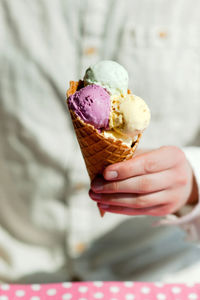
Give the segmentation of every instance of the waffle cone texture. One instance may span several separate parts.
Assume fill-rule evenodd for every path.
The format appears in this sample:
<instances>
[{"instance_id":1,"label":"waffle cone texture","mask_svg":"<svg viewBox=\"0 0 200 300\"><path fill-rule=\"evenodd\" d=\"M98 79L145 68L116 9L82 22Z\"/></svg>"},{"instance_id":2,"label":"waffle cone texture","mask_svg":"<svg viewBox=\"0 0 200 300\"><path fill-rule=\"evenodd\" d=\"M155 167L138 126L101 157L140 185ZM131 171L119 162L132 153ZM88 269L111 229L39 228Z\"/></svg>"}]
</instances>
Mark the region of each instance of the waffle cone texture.
<instances>
[{"instance_id":1,"label":"waffle cone texture","mask_svg":"<svg viewBox=\"0 0 200 300\"><path fill-rule=\"evenodd\" d=\"M119 162L127 160L132 158L140 140L141 134L138 137L137 141L130 147L124 144L119 140L115 140L111 138L106 138L96 129L91 125L86 123L69 108L70 113L73 124L76 134L82 153L86 166L91 182L95 177L95 176L102 173L106 166ZM83 82L70 81L70 86L67 92L67 98L71 95L75 93L79 88L83 87Z\"/></svg>"}]
</instances>

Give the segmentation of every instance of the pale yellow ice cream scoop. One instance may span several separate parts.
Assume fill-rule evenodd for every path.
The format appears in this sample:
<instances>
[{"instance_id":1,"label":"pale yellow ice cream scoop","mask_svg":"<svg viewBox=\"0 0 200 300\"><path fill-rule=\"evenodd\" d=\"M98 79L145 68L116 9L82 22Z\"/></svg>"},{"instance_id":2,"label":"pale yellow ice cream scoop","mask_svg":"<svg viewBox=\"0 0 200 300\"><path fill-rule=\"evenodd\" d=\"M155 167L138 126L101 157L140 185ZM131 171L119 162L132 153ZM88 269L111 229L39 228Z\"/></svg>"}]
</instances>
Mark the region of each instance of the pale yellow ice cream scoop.
<instances>
[{"instance_id":1,"label":"pale yellow ice cream scoop","mask_svg":"<svg viewBox=\"0 0 200 300\"><path fill-rule=\"evenodd\" d=\"M112 99L112 108L110 117L110 121L109 126L111 130L104 134L107 136L111 136L116 139L121 139L125 144L131 145L137 138L138 134L142 133L149 124L151 115L150 116L150 111L147 105L144 100L139 97L132 94L128 94L125 96L115 96L111 97Z\"/></svg>"},{"instance_id":2,"label":"pale yellow ice cream scoop","mask_svg":"<svg viewBox=\"0 0 200 300\"><path fill-rule=\"evenodd\" d=\"M149 124L150 120L150 111L144 100L139 97L132 94L130 94L125 97L124 101L121 102L119 110L122 116L122 123L118 128L114 128L115 130L119 130L122 134L127 136L129 137L133 137L138 134L142 132Z\"/></svg>"}]
</instances>

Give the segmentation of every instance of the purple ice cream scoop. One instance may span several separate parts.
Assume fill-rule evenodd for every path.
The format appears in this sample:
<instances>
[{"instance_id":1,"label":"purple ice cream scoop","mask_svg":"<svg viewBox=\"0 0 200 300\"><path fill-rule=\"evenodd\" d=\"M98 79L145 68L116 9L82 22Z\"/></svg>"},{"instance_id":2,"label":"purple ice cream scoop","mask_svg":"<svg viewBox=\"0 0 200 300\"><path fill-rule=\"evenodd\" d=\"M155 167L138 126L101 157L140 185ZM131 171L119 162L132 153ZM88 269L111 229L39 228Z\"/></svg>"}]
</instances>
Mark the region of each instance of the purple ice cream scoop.
<instances>
[{"instance_id":1,"label":"purple ice cream scoop","mask_svg":"<svg viewBox=\"0 0 200 300\"><path fill-rule=\"evenodd\" d=\"M68 98L68 102L69 108L73 110L84 122L93 125L97 129L109 129L109 119L111 107L111 103L110 96L105 89L98 85L93 84L85 87L76 92Z\"/></svg>"}]
</instances>

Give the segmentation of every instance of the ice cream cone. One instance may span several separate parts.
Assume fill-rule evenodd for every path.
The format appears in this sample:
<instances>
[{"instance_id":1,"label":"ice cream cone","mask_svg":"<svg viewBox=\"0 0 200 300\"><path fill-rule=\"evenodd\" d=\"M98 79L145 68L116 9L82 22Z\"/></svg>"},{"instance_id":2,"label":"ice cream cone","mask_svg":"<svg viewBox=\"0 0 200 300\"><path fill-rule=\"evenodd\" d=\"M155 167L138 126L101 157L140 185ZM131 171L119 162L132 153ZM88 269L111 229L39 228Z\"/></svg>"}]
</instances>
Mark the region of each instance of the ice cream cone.
<instances>
[{"instance_id":1,"label":"ice cream cone","mask_svg":"<svg viewBox=\"0 0 200 300\"><path fill-rule=\"evenodd\" d=\"M139 142L141 134L138 135L138 138L131 148L124 144L123 144L121 140L115 140L111 138L106 138L96 129L92 125L88 124L83 121L70 109L69 109L76 134L82 153L86 166L91 182L95 177L95 176L102 173L106 166L132 158ZM67 97L75 93L78 88L84 86L82 81L77 82L73 81L70 81L70 86L67 92ZM101 216L104 216L104 211L100 210Z\"/></svg>"}]
</instances>

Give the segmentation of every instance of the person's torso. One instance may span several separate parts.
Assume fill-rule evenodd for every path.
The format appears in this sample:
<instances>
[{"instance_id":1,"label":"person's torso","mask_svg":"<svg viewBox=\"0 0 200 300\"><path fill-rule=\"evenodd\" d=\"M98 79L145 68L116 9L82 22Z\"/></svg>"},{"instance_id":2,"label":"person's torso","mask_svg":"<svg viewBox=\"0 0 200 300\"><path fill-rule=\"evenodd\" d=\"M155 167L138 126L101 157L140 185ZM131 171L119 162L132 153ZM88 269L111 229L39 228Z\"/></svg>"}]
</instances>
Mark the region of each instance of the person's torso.
<instances>
[{"instance_id":1,"label":"person's torso","mask_svg":"<svg viewBox=\"0 0 200 300\"><path fill-rule=\"evenodd\" d=\"M103 222L98 220L98 211L93 214L96 208L87 195L88 180L81 155L73 133L65 104L65 94L69 80L78 80L88 66L100 59L111 59L116 60L127 68L130 76L129 86L133 93L143 98L149 104L152 114L151 124L142 138L141 146L156 147L165 144L174 144L182 146L192 143L198 133L199 128L200 68L199 2L164 0L159 2L154 0L116 1L77 1L75 5L70 1L45 1L28 3L24 1L3 1L0 21L2 33L0 48L0 66L1 70L0 89L0 132L1 194L0 199L3 209L0 213L0 225L17 239L47 248L53 245L64 248L66 232L70 222L70 239L72 251L76 251L76 244L90 243L93 238L104 232L123 219L112 215ZM67 204L74 185L81 187L81 181L87 188L71 196L70 210L67 209ZM92 225L96 221L96 229ZM83 222L77 222L77 217Z\"/></svg>"}]
</instances>

